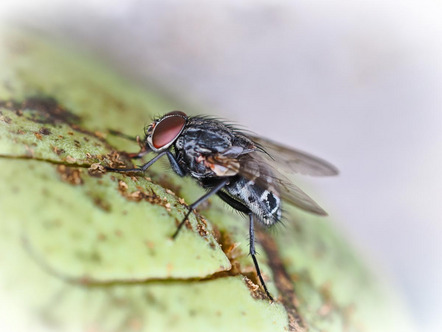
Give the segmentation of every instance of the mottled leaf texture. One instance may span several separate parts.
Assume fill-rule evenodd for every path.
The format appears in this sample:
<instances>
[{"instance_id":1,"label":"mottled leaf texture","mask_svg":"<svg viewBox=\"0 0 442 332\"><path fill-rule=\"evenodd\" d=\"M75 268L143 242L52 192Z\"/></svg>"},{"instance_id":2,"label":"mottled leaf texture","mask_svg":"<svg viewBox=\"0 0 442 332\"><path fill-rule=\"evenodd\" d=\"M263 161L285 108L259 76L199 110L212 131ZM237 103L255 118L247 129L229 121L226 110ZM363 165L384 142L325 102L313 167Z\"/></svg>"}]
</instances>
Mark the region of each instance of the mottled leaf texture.
<instances>
[{"instance_id":1,"label":"mottled leaf texture","mask_svg":"<svg viewBox=\"0 0 442 332\"><path fill-rule=\"evenodd\" d=\"M260 289L248 251L247 221L215 197L190 217L175 242L171 238L176 226L187 210L186 205L202 194L202 190L190 180L178 178L163 165L154 166L143 176L105 173L103 165L114 167L134 167L131 161L123 151L138 152L138 143L114 133L120 132L131 137L143 134L143 126L151 120L153 114L162 114L177 108L196 115L199 110L188 110L171 100L164 100L142 87L130 84L97 61L85 57L70 46L31 32L10 27L4 28L0 37L0 209L0 323L2 331L322 331L410 331L409 322L391 288L384 285L369 270L361 257L334 229L333 220L309 214L288 205L285 224L276 225L273 230L257 230L259 261L266 283L277 301L271 304ZM335 170L320 163L315 175L327 175ZM305 163L318 163L303 156L297 170L303 173Z\"/></svg>"}]
</instances>

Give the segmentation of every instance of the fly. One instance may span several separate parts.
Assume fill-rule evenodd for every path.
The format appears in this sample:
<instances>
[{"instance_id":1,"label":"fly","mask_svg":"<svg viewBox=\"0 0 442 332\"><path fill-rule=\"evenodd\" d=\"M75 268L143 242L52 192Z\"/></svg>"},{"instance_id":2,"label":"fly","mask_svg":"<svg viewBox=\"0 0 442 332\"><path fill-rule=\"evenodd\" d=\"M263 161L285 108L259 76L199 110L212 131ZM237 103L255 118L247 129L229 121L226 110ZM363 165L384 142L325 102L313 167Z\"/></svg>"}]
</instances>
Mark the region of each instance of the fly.
<instances>
[{"instance_id":1,"label":"fly","mask_svg":"<svg viewBox=\"0 0 442 332\"><path fill-rule=\"evenodd\" d=\"M207 192L188 207L188 211L178 226L172 237L176 238L179 232L192 211L199 205L215 194L234 209L248 215L250 242L249 250L259 279L268 298L273 301L264 281L256 258L254 228L255 219L267 226L271 226L281 220L282 213L281 206L283 200L309 212L319 215L326 215L325 211L313 200L286 177L275 166L286 171L316 176L330 176L338 174L338 170L328 162L308 154L250 134L241 132L232 126L216 119L204 116L191 117L180 111L173 111L155 120L145 128L145 139L141 142L142 148L138 154L130 154L134 158L139 158L149 152L158 154L139 168L125 169L106 168L107 170L119 172L144 172L161 157L166 155L174 172L181 176L192 176Z\"/></svg>"}]
</instances>

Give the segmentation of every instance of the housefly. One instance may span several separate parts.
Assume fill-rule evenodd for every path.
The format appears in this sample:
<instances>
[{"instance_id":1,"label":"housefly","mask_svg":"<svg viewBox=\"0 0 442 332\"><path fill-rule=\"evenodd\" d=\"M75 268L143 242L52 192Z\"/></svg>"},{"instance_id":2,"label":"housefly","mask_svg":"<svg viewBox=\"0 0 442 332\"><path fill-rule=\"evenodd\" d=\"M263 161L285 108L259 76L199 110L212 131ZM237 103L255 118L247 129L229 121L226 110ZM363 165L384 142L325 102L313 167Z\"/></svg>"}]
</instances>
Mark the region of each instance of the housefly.
<instances>
[{"instance_id":1,"label":"housefly","mask_svg":"<svg viewBox=\"0 0 442 332\"><path fill-rule=\"evenodd\" d=\"M155 120L145 128L145 139L141 142L142 148L138 154L132 154L133 158L138 158L149 152L153 152L157 155L139 168L125 169L106 168L111 171L124 172L143 172L163 156L167 156L173 170L180 176L192 176L207 192L193 203L189 205L188 211L174 233L173 238L177 236L191 212L199 205L215 194L234 209L249 216L250 253L259 279L268 298L273 301L264 281L256 258L254 228L255 219L267 226L271 226L280 221L282 213L281 206L283 200L309 212L319 215L326 215L325 211L313 200L286 177L281 170L315 176L330 176L338 174L338 170L330 163L308 154L279 144L264 138L241 132L231 125L207 116L188 116L180 111L173 111Z\"/></svg>"}]
</instances>

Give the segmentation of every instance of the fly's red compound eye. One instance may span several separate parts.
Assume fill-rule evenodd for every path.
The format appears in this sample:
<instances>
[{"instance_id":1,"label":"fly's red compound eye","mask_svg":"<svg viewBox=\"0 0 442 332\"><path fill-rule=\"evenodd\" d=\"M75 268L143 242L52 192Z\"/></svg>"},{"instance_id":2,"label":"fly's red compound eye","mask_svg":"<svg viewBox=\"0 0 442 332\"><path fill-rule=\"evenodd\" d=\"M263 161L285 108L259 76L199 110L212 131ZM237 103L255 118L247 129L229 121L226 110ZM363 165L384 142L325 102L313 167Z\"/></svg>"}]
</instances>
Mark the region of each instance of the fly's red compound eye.
<instances>
[{"instance_id":1,"label":"fly's red compound eye","mask_svg":"<svg viewBox=\"0 0 442 332\"><path fill-rule=\"evenodd\" d=\"M153 148L158 150L170 146L176 139L182 131L185 125L187 117L185 113L178 111L174 111L165 115L156 125L152 134L151 141Z\"/></svg>"}]
</instances>

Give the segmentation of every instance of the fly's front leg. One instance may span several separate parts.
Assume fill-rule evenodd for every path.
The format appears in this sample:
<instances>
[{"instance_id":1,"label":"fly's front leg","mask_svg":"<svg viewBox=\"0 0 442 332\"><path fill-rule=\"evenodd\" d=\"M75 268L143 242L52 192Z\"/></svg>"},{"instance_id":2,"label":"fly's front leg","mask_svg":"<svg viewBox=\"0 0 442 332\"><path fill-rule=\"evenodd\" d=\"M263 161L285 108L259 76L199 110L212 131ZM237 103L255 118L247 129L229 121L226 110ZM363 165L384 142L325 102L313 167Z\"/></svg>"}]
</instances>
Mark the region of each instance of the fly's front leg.
<instances>
[{"instance_id":1,"label":"fly's front leg","mask_svg":"<svg viewBox=\"0 0 442 332\"><path fill-rule=\"evenodd\" d=\"M129 158L134 159L140 159L146 154L150 152L152 150L147 149L146 145L144 143L140 138L140 136L138 136L134 137L113 129L109 129L108 132L109 134L126 139L130 141L136 141L140 147L141 148L139 152L133 153L126 153Z\"/></svg>"},{"instance_id":2,"label":"fly's front leg","mask_svg":"<svg viewBox=\"0 0 442 332\"><path fill-rule=\"evenodd\" d=\"M116 168L106 167L105 166L106 170L111 171L123 173L132 172L137 172L142 173L144 172L153 164L164 155L171 152L167 151L164 151L160 153L148 162L145 164L137 168L133 168L129 169L125 168Z\"/></svg>"},{"instance_id":3,"label":"fly's front leg","mask_svg":"<svg viewBox=\"0 0 442 332\"><path fill-rule=\"evenodd\" d=\"M174 239L176 238L180 230L189 216L192 211L199 205L205 201L210 197L218 192L229 183L229 179L224 179L204 195L197 200L188 207L188 211L182 221L181 221L172 237Z\"/></svg>"},{"instance_id":4,"label":"fly's front leg","mask_svg":"<svg viewBox=\"0 0 442 332\"><path fill-rule=\"evenodd\" d=\"M180 176L183 177L186 175L185 171L181 168L175 157L170 151L166 151L169 161L170 164L174 172Z\"/></svg>"},{"instance_id":5,"label":"fly's front leg","mask_svg":"<svg viewBox=\"0 0 442 332\"><path fill-rule=\"evenodd\" d=\"M274 300L272 296L270 294L263 279L256 256L255 245L254 224L254 216L252 212L249 212L249 218L250 222L249 229L249 233L250 245L249 252L252 258L259 279L263 287L265 292L269 299L273 302Z\"/></svg>"}]
</instances>

